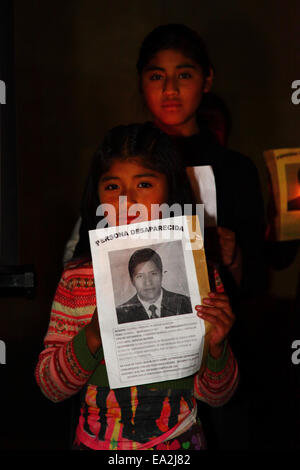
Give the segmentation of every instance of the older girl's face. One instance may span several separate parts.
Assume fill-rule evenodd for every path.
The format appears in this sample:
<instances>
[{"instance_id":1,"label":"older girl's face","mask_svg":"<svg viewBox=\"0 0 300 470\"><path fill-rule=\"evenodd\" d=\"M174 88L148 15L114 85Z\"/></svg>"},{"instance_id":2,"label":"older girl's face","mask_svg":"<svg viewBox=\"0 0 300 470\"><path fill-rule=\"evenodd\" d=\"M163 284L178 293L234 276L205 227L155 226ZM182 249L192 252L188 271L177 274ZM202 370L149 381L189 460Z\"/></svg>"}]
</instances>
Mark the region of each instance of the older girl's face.
<instances>
[{"instance_id":1,"label":"older girl's face","mask_svg":"<svg viewBox=\"0 0 300 470\"><path fill-rule=\"evenodd\" d=\"M99 199L102 204L109 204L103 208L107 211L106 220L110 226L128 224L139 221L146 220L151 220L151 209L153 204L162 204L168 201L168 187L166 175L143 166L142 159L135 158L124 160L114 160L109 170L102 175L100 179L98 189ZM138 216L140 220L135 220Z\"/></svg>"},{"instance_id":2,"label":"older girl's face","mask_svg":"<svg viewBox=\"0 0 300 470\"><path fill-rule=\"evenodd\" d=\"M203 93L209 90L211 85L212 77L205 78L201 68L194 60L187 57L181 52L177 50L168 49L159 51L149 62L142 72L141 83L143 95L148 108L152 114L156 125L169 134L182 135L187 136L197 133L198 129L196 118L196 112L202 100Z\"/></svg>"}]
</instances>

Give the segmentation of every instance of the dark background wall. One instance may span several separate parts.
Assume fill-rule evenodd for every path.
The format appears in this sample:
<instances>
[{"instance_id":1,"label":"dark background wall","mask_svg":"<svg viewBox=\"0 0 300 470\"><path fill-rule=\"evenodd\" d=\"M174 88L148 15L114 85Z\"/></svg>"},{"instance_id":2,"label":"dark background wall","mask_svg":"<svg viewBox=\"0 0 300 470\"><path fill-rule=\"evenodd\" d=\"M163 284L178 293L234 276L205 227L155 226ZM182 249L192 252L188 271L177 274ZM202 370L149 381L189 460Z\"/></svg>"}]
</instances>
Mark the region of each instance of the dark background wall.
<instances>
[{"instance_id":1,"label":"dark background wall","mask_svg":"<svg viewBox=\"0 0 300 470\"><path fill-rule=\"evenodd\" d=\"M224 98L232 114L233 128L229 146L251 157L259 171L266 205L268 200L266 172L261 153L268 148L300 146L300 108L291 103L291 82L300 78L299 47L300 42L299 23L300 6L298 0L264 2L260 5L249 1L208 2L171 0L146 2L135 0L130 2L90 0L86 2L75 0L43 2L32 0L28 2L17 0L15 4L14 33L15 47L16 133L19 191L19 264L34 264L37 274L37 290L34 299L1 298L0 337L7 345L7 365L0 365L2 402L10 411L0 433L5 448L66 448L69 436L70 403L52 404L42 396L33 379L34 368L48 324L51 302L61 273L63 249L78 215L80 199L91 156L107 130L117 124L148 119L138 92L135 64L140 44L145 34L158 25L169 22L181 22L197 30L206 41L217 72L214 89ZM293 323L293 302L296 296L300 259L299 252L283 270L269 269L270 285L265 318L259 317L255 305L248 319L250 334L260 336L262 349L270 323L272 335L284 330L282 352L268 361L281 360L283 353L282 371L292 383L280 400L285 402L294 390L288 364L289 342L297 338L297 334L281 326ZM272 442L263 438L256 445L271 448ZM270 431L267 418L261 418L267 435ZM272 401L266 414L273 415ZM267 349L257 352L261 360ZM282 408L282 416L293 411ZM284 423L290 427L289 414Z\"/></svg>"}]
</instances>

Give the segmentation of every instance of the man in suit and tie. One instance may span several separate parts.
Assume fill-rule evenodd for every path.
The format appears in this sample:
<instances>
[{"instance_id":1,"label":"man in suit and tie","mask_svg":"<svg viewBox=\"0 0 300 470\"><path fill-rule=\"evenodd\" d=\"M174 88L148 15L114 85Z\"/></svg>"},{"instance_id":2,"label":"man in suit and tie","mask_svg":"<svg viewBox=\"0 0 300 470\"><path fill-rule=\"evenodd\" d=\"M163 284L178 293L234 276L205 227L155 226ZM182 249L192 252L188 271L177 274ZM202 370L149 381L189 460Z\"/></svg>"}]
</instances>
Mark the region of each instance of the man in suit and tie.
<instances>
[{"instance_id":1,"label":"man in suit and tie","mask_svg":"<svg viewBox=\"0 0 300 470\"><path fill-rule=\"evenodd\" d=\"M149 248L144 248L134 252L131 257L128 264L130 279L137 292L130 300L117 307L118 324L124 323L183 314L192 313L192 308L190 298L184 295L168 291L162 287L163 268L160 256L153 250Z\"/></svg>"}]
</instances>

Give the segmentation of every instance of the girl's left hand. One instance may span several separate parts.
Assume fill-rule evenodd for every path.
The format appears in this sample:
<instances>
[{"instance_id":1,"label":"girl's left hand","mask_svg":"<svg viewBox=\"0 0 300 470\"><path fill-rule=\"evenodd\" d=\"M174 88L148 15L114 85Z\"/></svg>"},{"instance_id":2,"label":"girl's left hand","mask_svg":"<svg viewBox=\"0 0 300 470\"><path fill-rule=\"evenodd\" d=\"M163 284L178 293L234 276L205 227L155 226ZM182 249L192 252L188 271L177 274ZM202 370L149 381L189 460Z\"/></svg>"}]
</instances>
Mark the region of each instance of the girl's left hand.
<instances>
[{"instance_id":1,"label":"girl's left hand","mask_svg":"<svg viewBox=\"0 0 300 470\"><path fill-rule=\"evenodd\" d=\"M224 293L215 293L210 292L208 298L203 299L203 305L196 305L197 316L207 321L213 325L210 333L209 350L211 356L216 359L222 355L225 340L235 321L235 316L232 311L228 296Z\"/></svg>"}]
</instances>

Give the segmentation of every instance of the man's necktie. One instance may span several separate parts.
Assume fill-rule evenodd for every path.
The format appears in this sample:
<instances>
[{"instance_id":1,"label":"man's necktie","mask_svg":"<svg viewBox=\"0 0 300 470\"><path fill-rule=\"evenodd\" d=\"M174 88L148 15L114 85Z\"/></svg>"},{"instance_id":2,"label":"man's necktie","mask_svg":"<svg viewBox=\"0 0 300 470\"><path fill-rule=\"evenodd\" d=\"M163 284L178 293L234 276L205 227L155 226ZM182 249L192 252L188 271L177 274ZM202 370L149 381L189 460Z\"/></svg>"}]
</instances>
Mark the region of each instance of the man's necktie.
<instances>
[{"instance_id":1,"label":"man's necktie","mask_svg":"<svg viewBox=\"0 0 300 470\"><path fill-rule=\"evenodd\" d=\"M151 313L150 319L157 318L158 318L158 315L156 313L157 308L156 305L153 304L149 306L149 311L150 309Z\"/></svg>"}]
</instances>

